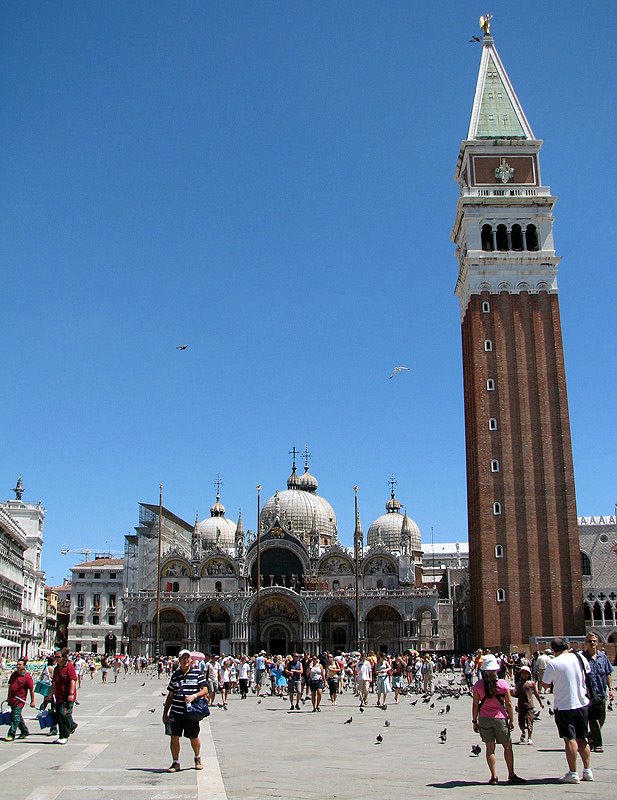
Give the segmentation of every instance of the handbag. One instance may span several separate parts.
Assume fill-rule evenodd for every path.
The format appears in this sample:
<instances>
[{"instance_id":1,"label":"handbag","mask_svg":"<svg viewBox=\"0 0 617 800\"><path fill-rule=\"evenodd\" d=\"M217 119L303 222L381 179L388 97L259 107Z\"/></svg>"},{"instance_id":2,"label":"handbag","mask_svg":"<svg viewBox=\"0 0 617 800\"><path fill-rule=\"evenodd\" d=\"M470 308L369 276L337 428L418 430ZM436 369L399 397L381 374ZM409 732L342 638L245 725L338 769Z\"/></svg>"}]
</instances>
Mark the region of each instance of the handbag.
<instances>
[{"instance_id":1,"label":"handbag","mask_svg":"<svg viewBox=\"0 0 617 800\"><path fill-rule=\"evenodd\" d=\"M51 690L51 684L41 680L38 680L34 688L34 692L41 695L41 696L46 697L50 694Z\"/></svg>"},{"instance_id":2,"label":"handbag","mask_svg":"<svg viewBox=\"0 0 617 800\"><path fill-rule=\"evenodd\" d=\"M38 721L41 729L50 728L54 727L55 723L55 719L53 713L47 710L40 712L37 716Z\"/></svg>"},{"instance_id":3,"label":"handbag","mask_svg":"<svg viewBox=\"0 0 617 800\"><path fill-rule=\"evenodd\" d=\"M200 721L211 714L208 703L205 697L198 697L191 703L187 703L184 716L190 720L195 721Z\"/></svg>"},{"instance_id":4,"label":"handbag","mask_svg":"<svg viewBox=\"0 0 617 800\"><path fill-rule=\"evenodd\" d=\"M0 725L10 725L12 721L12 711L7 711L3 712L1 709L4 704L3 702L0 706Z\"/></svg>"}]
</instances>

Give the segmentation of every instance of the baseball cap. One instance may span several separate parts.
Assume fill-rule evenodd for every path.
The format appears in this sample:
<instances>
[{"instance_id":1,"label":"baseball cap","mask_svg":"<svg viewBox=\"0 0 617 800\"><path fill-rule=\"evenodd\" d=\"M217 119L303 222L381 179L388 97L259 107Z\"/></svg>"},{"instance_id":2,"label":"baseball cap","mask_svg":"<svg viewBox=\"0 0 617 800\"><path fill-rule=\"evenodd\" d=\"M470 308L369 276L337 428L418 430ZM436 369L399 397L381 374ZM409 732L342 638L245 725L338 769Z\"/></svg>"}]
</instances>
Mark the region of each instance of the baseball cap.
<instances>
[{"instance_id":1,"label":"baseball cap","mask_svg":"<svg viewBox=\"0 0 617 800\"><path fill-rule=\"evenodd\" d=\"M530 674L531 674L531 670L528 666L524 665L523 664L520 668L520 672L522 672L524 671Z\"/></svg>"},{"instance_id":2,"label":"baseball cap","mask_svg":"<svg viewBox=\"0 0 617 800\"><path fill-rule=\"evenodd\" d=\"M180 658L185 655L189 655L190 657L190 651L187 649L183 649L179 652L178 657L179 658Z\"/></svg>"},{"instance_id":3,"label":"baseball cap","mask_svg":"<svg viewBox=\"0 0 617 800\"><path fill-rule=\"evenodd\" d=\"M497 660L495 656L491 654L486 654L483 658L481 666L481 671L499 671L499 665Z\"/></svg>"}]
</instances>

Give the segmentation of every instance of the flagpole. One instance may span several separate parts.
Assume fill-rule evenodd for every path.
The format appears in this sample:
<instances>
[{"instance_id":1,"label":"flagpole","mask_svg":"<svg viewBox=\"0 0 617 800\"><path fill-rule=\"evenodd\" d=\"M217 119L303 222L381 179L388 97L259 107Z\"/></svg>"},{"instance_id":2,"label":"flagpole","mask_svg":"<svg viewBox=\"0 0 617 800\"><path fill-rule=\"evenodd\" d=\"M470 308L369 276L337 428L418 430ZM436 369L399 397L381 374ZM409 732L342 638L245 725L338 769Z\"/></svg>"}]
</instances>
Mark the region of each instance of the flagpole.
<instances>
[{"instance_id":1,"label":"flagpole","mask_svg":"<svg viewBox=\"0 0 617 800\"><path fill-rule=\"evenodd\" d=\"M358 519L358 488L357 484L354 488L355 519L354 540L355 579L355 635L356 649L360 651L360 605L359 555Z\"/></svg>"},{"instance_id":2,"label":"flagpole","mask_svg":"<svg viewBox=\"0 0 617 800\"><path fill-rule=\"evenodd\" d=\"M259 649L261 649L260 607L260 595L261 573L261 540L260 517L260 497L261 485L256 485L257 493L257 555L256 559L257 563L257 578L256 601L256 644Z\"/></svg>"},{"instance_id":3,"label":"flagpole","mask_svg":"<svg viewBox=\"0 0 617 800\"><path fill-rule=\"evenodd\" d=\"M160 622L161 600L161 570L162 548L162 492L163 486L161 482L159 485L159 503L158 526L158 545L157 568L156 603L156 629L155 652L155 657L158 659L160 655Z\"/></svg>"}]
</instances>

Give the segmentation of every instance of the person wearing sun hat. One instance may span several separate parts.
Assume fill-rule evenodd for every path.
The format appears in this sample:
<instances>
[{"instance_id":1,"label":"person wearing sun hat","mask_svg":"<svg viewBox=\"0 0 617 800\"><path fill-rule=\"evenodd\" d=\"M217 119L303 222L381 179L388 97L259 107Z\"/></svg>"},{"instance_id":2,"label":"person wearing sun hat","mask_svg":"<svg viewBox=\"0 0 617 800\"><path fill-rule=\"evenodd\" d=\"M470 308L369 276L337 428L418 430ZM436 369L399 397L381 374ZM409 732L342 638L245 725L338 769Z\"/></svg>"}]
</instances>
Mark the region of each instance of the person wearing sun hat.
<instances>
[{"instance_id":1,"label":"person wearing sun hat","mask_svg":"<svg viewBox=\"0 0 617 800\"><path fill-rule=\"evenodd\" d=\"M473 685L472 720L474 732L479 733L486 746L486 759L490 773L489 784L494 785L498 783L495 752L496 744L501 744L504 752L504 758L508 771L508 784L521 784L526 782L514 772L514 758L511 737L511 732L514 727L514 715L509 684L504 680L498 680L497 675L500 665L496 657L490 653L483 655L481 670L482 677Z\"/></svg>"}]
</instances>

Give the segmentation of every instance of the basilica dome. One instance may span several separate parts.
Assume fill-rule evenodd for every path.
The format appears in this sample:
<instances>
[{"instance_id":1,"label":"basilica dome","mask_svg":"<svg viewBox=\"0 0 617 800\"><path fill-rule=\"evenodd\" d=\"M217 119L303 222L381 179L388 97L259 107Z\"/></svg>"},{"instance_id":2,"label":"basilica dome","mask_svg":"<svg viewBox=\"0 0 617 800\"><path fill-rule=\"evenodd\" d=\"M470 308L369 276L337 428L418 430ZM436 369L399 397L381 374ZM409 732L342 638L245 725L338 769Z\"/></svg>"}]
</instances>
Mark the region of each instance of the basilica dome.
<instances>
[{"instance_id":1,"label":"basilica dome","mask_svg":"<svg viewBox=\"0 0 617 800\"><path fill-rule=\"evenodd\" d=\"M401 551L401 533L404 521L406 518L410 540L409 549L411 554L422 550L420 529L414 521L405 514L401 514L401 504L395 496L393 489L390 498L386 504L386 513L373 522L367 532L367 543L369 547L379 543L389 550Z\"/></svg>"},{"instance_id":2,"label":"basilica dome","mask_svg":"<svg viewBox=\"0 0 617 800\"><path fill-rule=\"evenodd\" d=\"M287 483L287 490L280 491L266 501L261 511L260 518L261 524L267 526L274 520L277 510L282 523L287 523L293 533L300 538L308 542L310 532L314 522L317 529L322 537L328 537L331 541L337 539L337 525L335 512L329 502L316 494L318 484L317 479L308 473L308 467L305 468L305 473L300 477L296 476L295 463Z\"/></svg>"},{"instance_id":3,"label":"basilica dome","mask_svg":"<svg viewBox=\"0 0 617 800\"><path fill-rule=\"evenodd\" d=\"M235 545L235 538L236 524L225 517L225 507L220 501L220 495L217 494L215 502L210 509L211 516L198 523L198 530L204 549L209 549L217 545L223 548L233 548Z\"/></svg>"}]
</instances>

